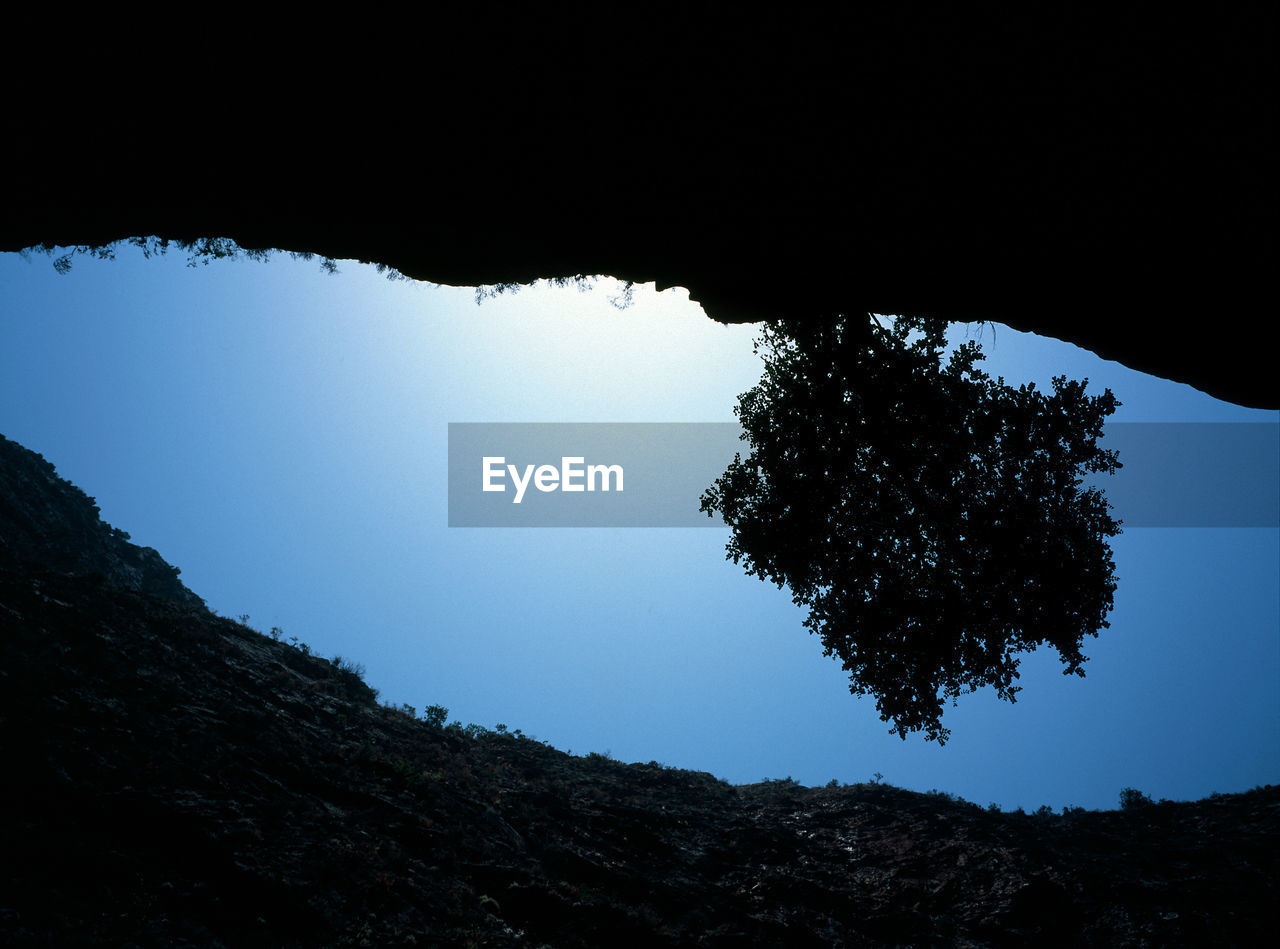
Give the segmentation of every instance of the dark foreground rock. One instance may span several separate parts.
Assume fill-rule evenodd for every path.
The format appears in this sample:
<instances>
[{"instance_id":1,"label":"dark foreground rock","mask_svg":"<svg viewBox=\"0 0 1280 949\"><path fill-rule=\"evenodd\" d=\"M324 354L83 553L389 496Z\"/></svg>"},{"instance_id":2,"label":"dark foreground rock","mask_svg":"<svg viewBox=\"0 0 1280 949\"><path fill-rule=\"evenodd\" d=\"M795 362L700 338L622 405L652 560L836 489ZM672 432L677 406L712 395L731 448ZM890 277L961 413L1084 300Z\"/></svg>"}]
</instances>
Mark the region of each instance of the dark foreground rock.
<instances>
[{"instance_id":1,"label":"dark foreground rock","mask_svg":"<svg viewBox=\"0 0 1280 949\"><path fill-rule=\"evenodd\" d=\"M384 264L416 279L467 286L596 273L687 289L715 320L740 321L864 312L937 314L956 320L987 319L1077 343L1103 356L1253 407L1280 408L1270 347L1248 344L1272 326L1275 246L1273 13L1221 6L1183 17L1129 5L1047 14L1035 6L989 17L963 6L921 14L905 6L845 5L753 15L714 4L646 5L642 14L622 4L553 12L543 6L433 4L428 29L389 30L382 17L343 19L324 40L214 23L153 42L151 21L124 30L114 9L91 53L66 44L64 23L12 28L40 69L14 58L5 123L12 182L0 220L0 251L39 245L99 245L148 234L179 242L228 237L247 249L277 249ZM117 79L128 88L116 96L101 91Z\"/></svg>"},{"instance_id":2,"label":"dark foreground rock","mask_svg":"<svg viewBox=\"0 0 1280 949\"><path fill-rule=\"evenodd\" d=\"M511 946L1260 945L1276 896L1280 788L1112 811L1041 815L998 814L940 793L921 794L878 784L812 789L781 781L734 787L703 773L568 755L521 735L439 726L383 705L347 663L327 660L210 613L200 602L122 586L109 572L9 558L0 571L0 734L5 754L4 841L0 859L0 942L17 946Z\"/></svg>"}]
</instances>

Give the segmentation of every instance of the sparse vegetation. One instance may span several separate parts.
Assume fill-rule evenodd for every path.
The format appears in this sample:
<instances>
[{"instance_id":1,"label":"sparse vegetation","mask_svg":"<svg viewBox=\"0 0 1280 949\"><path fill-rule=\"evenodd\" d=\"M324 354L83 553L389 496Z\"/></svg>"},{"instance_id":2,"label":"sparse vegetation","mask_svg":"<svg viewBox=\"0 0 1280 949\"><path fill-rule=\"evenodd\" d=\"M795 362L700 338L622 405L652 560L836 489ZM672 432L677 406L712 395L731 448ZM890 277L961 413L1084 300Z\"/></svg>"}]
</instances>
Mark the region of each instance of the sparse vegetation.
<instances>
[{"instance_id":1,"label":"sparse vegetation","mask_svg":"<svg viewBox=\"0 0 1280 949\"><path fill-rule=\"evenodd\" d=\"M363 665L345 659L339 655L335 655L330 661L336 670L340 673L354 677L363 681L366 671Z\"/></svg>"},{"instance_id":2,"label":"sparse vegetation","mask_svg":"<svg viewBox=\"0 0 1280 949\"><path fill-rule=\"evenodd\" d=\"M934 788L927 791L928 795L946 800L955 803L967 803L957 795Z\"/></svg>"},{"instance_id":3,"label":"sparse vegetation","mask_svg":"<svg viewBox=\"0 0 1280 949\"><path fill-rule=\"evenodd\" d=\"M505 295L513 296L527 287L546 286L560 288L573 287L582 293L592 290L600 279L606 279L601 275L577 275L546 278L527 283L507 282L477 287L475 291L475 302L479 305L485 301ZM610 294L607 299L611 306L620 310L629 308L633 304L635 283L631 280L624 280L617 294Z\"/></svg>"},{"instance_id":4,"label":"sparse vegetation","mask_svg":"<svg viewBox=\"0 0 1280 949\"><path fill-rule=\"evenodd\" d=\"M781 787L796 788L803 786L791 776L773 779L769 778L762 779L762 783Z\"/></svg>"},{"instance_id":5,"label":"sparse vegetation","mask_svg":"<svg viewBox=\"0 0 1280 949\"><path fill-rule=\"evenodd\" d=\"M250 260L264 263L282 253L294 260L309 261L317 257L309 252L301 252L243 248L230 238L200 238L192 240L172 240L149 236L145 237L133 237L102 244L74 245L62 248L63 252L52 261L57 274L64 275L71 271L74 259L78 257L101 260L114 260L120 248L131 247L140 250L144 258L166 256L171 248L187 255L187 267L204 266L215 260ZM55 245L45 244L25 248L18 253L28 259L33 252L52 257L55 250L60 249ZM331 275L339 273L337 263L332 258L324 257L320 259L320 269ZM406 279L399 271L379 263L376 270L390 279Z\"/></svg>"}]
</instances>

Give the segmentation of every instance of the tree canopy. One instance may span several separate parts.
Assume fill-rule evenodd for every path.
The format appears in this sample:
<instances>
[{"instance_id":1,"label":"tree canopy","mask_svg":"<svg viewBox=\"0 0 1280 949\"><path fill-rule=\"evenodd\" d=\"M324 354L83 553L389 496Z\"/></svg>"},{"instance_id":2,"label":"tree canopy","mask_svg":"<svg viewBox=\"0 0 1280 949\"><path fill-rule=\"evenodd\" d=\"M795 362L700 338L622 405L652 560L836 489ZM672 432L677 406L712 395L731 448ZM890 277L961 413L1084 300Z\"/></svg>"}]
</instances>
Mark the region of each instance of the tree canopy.
<instances>
[{"instance_id":1,"label":"tree canopy","mask_svg":"<svg viewBox=\"0 0 1280 949\"><path fill-rule=\"evenodd\" d=\"M727 556L761 578L789 588L795 602L810 610L804 624L849 673L853 694L874 696L882 720L892 722L891 733L919 732L944 743L950 732L940 724L945 702L990 684L1002 700L1016 701L1019 655L1045 643L1057 649L1067 673L1083 676L1082 638L1106 626L1116 584L1108 539L1121 531L1100 491L1081 486L1084 473L1115 471L1117 457L1097 445L1104 421L1119 404L1110 391L1086 396L1086 383L1053 378L1051 394L1026 383L1015 388L977 368L984 356L975 341L956 348L944 362L945 321L900 317L887 327L873 316L768 323L756 347L765 359L764 375L735 408L750 446L702 496L702 511L721 514L732 530Z\"/></svg>"}]
</instances>

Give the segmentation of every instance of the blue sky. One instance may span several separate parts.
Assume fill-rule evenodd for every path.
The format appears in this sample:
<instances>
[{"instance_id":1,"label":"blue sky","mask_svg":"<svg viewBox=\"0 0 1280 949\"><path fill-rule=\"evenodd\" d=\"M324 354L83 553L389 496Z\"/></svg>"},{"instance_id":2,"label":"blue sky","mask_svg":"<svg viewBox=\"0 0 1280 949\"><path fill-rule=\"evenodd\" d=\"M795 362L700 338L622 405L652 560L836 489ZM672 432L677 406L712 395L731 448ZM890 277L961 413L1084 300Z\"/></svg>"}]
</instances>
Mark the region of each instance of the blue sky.
<instances>
[{"instance_id":1,"label":"blue sky","mask_svg":"<svg viewBox=\"0 0 1280 949\"><path fill-rule=\"evenodd\" d=\"M735 783L790 776L806 784L883 778L904 788L947 790L984 805L1115 807L1121 787L1180 800L1280 781L1280 532L1275 529L1130 529L1114 540L1119 586L1110 628L1085 644L1087 678L1063 677L1054 652L1027 656L1016 705L979 692L946 712L947 746L889 735L871 700L853 698L837 662L824 656L788 595L724 560L724 529L450 529L445 525L448 422L732 422L736 397L760 377L751 326L725 327L706 318L684 291L637 287L629 309L611 306L619 286L603 279L594 290L531 288L476 304L474 290L387 280L368 267L343 261L336 276L285 256L188 268L180 255L151 260L124 249L113 262L79 259L64 276L43 256L0 255L0 432L43 454L100 504L104 518L182 569L184 580L216 610L360 662L385 701L444 705L461 721L518 728L563 749L705 770ZM1044 386L1059 373L1111 388L1123 403L1117 421L1277 421L1280 413L1247 410L1123 368L1069 345L988 326L980 332L991 373Z\"/></svg>"}]
</instances>

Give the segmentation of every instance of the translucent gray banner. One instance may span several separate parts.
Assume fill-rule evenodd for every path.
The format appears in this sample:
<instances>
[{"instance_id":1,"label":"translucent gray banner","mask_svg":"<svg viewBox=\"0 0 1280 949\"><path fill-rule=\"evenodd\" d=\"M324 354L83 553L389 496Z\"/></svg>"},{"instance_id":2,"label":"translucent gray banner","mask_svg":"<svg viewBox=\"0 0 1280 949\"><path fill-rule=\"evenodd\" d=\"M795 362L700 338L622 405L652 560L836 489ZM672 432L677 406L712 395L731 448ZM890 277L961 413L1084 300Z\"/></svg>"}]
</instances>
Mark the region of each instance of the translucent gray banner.
<instances>
[{"instance_id":1,"label":"translucent gray banner","mask_svg":"<svg viewBox=\"0 0 1280 949\"><path fill-rule=\"evenodd\" d=\"M1116 517L1127 527L1280 527L1280 425L1268 423L1110 423L1105 428L1101 446L1116 451L1123 468L1112 475L1091 475L1084 483L1104 491Z\"/></svg>"},{"instance_id":2,"label":"translucent gray banner","mask_svg":"<svg viewBox=\"0 0 1280 949\"><path fill-rule=\"evenodd\" d=\"M450 423L449 428L449 527L693 527L724 526L699 511L700 496L743 448L737 423Z\"/></svg>"},{"instance_id":3,"label":"translucent gray banner","mask_svg":"<svg viewBox=\"0 0 1280 949\"><path fill-rule=\"evenodd\" d=\"M708 517L698 509L700 496L724 471L736 452L748 453L737 423L450 423L448 431L449 527L724 527L721 519ZM1114 423L1106 427L1102 446L1118 451L1123 468L1112 476L1091 476L1085 483L1102 489L1126 527L1280 527L1280 425L1265 423Z\"/></svg>"}]
</instances>

